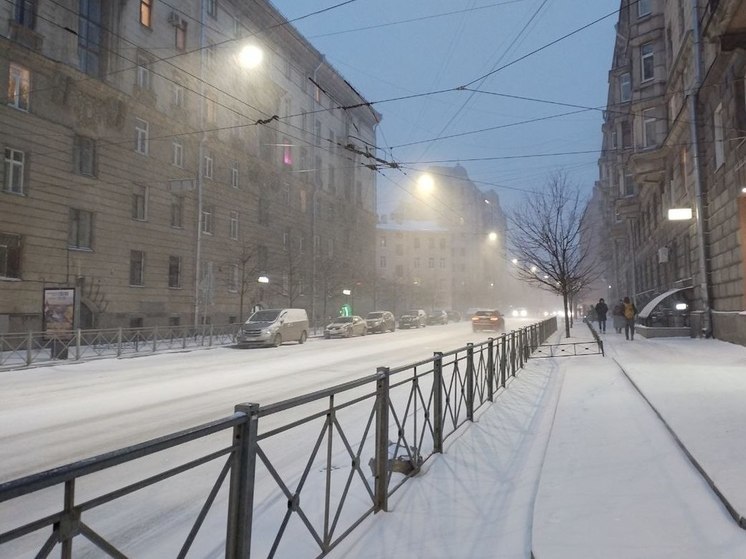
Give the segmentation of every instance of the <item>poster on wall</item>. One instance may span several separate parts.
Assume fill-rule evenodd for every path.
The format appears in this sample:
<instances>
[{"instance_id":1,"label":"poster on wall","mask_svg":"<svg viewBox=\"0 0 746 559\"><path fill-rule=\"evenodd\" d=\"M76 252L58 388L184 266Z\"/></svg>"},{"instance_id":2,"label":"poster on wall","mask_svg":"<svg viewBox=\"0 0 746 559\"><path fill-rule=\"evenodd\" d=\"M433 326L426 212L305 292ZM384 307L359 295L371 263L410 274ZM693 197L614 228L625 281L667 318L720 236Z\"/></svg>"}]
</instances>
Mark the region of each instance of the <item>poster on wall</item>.
<instances>
[{"instance_id":1,"label":"poster on wall","mask_svg":"<svg viewBox=\"0 0 746 559\"><path fill-rule=\"evenodd\" d=\"M44 328L47 334L57 337L70 337L74 326L75 288L44 288Z\"/></svg>"}]
</instances>

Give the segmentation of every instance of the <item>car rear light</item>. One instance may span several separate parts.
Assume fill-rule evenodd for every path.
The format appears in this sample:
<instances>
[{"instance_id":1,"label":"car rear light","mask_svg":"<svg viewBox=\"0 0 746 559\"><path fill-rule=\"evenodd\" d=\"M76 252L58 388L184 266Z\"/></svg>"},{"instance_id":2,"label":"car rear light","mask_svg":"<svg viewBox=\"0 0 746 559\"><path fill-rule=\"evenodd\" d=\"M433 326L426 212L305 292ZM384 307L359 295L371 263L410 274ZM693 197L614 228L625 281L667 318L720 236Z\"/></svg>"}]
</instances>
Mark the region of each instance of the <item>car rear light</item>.
<instances>
[{"instance_id":1,"label":"car rear light","mask_svg":"<svg viewBox=\"0 0 746 559\"><path fill-rule=\"evenodd\" d=\"M490 321L496 321L499 319L496 317L492 317L491 316Z\"/></svg>"},{"instance_id":2,"label":"car rear light","mask_svg":"<svg viewBox=\"0 0 746 559\"><path fill-rule=\"evenodd\" d=\"M475 316L473 318L472 316L472 321L478 321L479 319L479 317Z\"/></svg>"}]
</instances>

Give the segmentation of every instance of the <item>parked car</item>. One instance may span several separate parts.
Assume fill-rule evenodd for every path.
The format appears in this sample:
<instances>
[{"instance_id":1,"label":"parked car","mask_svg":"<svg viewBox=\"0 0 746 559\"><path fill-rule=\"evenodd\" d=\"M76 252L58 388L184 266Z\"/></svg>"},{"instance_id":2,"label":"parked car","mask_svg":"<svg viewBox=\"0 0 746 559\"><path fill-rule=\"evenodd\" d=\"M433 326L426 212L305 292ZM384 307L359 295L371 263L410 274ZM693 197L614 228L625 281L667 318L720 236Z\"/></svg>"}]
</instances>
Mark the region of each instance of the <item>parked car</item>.
<instances>
[{"instance_id":1,"label":"parked car","mask_svg":"<svg viewBox=\"0 0 746 559\"><path fill-rule=\"evenodd\" d=\"M324 337L327 339L334 337L350 337L358 335L367 335L367 329L366 321L359 316L342 316L334 319L334 321L326 326L324 332Z\"/></svg>"},{"instance_id":2,"label":"parked car","mask_svg":"<svg viewBox=\"0 0 746 559\"><path fill-rule=\"evenodd\" d=\"M460 322L462 318L461 313L457 311L453 310L449 310L447 311L446 311L449 323L450 322Z\"/></svg>"},{"instance_id":3,"label":"parked car","mask_svg":"<svg viewBox=\"0 0 746 559\"><path fill-rule=\"evenodd\" d=\"M239 330L237 337L237 343L239 347L258 346L278 346L287 341L297 341L301 345L307 340L309 326L307 314L305 309L270 309L260 310L252 314Z\"/></svg>"},{"instance_id":4,"label":"parked car","mask_svg":"<svg viewBox=\"0 0 746 559\"><path fill-rule=\"evenodd\" d=\"M505 323L504 318L498 310L477 310L472 318L472 327L474 332L487 330L494 331L505 331Z\"/></svg>"},{"instance_id":5,"label":"parked car","mask_svg":"<svg viewBox=\"0 0 746 559\"><path fill-rule=\"evenodd\" d=\"M367 326L368 332L372 333L377 332L395 331L396 327L396 321L394 315L388 311L374 311L367 314L365 321Z\"/></svg>"},{"instance_id":6,"label":"parked car","mask_svg":"<svg viewBox=\"0 0 746 559\"><path fill-rule=\"evenodd\" d=\"M416 328L425 327L427 324L427 316L424 310L420 309L407 310L400 316L399 323L399 328Z\"/></svg>"},{"instance_id":7,"label":"parked car","mask_svg":"<svg viewBox=\"0 0 746 559\"><path fill-rule=\"evenodd\" d=\"M443 325L448 323L448 317L446 311L438 309L432 311L428 314L427 321L427 325Z\"/></svg>"}]
</instances>

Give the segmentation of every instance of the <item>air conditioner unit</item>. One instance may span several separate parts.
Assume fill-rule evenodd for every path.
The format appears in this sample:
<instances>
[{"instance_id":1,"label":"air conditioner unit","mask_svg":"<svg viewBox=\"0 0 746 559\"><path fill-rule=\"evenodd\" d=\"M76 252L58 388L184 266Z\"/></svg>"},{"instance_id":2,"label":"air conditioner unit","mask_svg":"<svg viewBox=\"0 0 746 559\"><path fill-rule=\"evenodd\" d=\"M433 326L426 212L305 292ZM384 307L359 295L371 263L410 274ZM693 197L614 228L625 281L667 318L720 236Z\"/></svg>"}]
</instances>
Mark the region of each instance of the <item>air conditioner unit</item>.
<instances>
[{"instance_id":1,"label":"air conditioner unit","mask_svg":"<svg viewBox=\"0 0 746 559\"><path fill-rule=\"evenodd\" d=\"M662 247L658 249L658 263L667 263L669 260L669 251L668 247Z\"/></svg>"}]
</instances>

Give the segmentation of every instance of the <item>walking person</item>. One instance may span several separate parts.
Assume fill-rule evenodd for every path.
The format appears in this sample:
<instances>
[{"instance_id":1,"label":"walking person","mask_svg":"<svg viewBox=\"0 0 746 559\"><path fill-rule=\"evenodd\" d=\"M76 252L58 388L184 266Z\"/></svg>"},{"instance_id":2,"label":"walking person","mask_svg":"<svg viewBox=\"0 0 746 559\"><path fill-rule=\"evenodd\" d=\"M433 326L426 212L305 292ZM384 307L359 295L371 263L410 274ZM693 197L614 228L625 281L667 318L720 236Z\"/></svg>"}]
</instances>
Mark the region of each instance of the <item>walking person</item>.
<instances>
[{"instance_id":1,"label":"walking person","mask_svg":"<svg viewBox=\"0 0 746 559\"><path fill-rule=\"evenodd\" d=\"M627 340L634 340L635 324L635 318L637 314L637 310L633 302L631 302L629 297L625 297L623 301L624 307L625 329L625 335Z\"/></svg>"},{"instance_id":2,"label":"walking person","mask_svg":"<svg viewBox=\"0 0 746 559\"><path fill-rule=\"evenodd\" d=\"M599 325L599 332L606 333L606 320L608 309L609 308L602 297L595 306L596 313Z\"/></svg>"},{"instance_id":3,"label":"walking person","mask_svg":"<svg viewBox=\"0 0 746 559\"><path fill-rule=\"evenodd\" d=\"M613 326L617 333L620 334L625 326L624 307L624 303L622 299L619 299L618 303L614 307L612 313Z\"/></svg>"}]
</instances>

